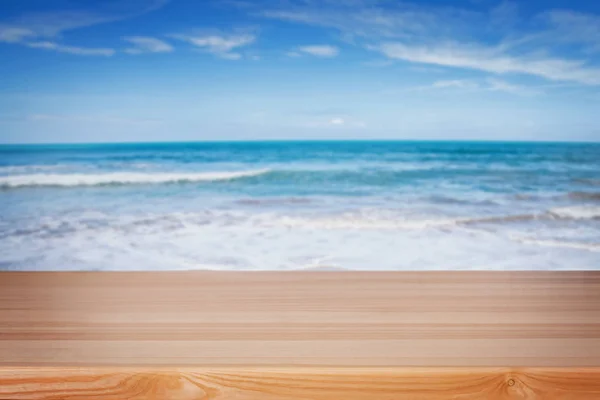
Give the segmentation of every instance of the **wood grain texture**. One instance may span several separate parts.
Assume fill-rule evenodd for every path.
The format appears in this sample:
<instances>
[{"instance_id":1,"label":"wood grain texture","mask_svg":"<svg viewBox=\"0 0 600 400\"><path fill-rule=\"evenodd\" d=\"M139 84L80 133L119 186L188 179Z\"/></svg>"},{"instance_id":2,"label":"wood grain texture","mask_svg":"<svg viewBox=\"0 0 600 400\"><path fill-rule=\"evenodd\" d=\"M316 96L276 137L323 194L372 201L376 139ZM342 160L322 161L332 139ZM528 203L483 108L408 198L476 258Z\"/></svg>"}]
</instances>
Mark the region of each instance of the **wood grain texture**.
<instances>
[{"instance_id":1,"label":"wood grain texture","mask_svg":"<svg viewBox=\"0 0 600 400\"><path fill-rule=\"evenodd\" d=\"M546 400L595 400L600 398L600 369L437 369L433 368L391 369L322 369L318 368L274 369L176 369L172 370L130 369L79 369L22 368L18 369L0 369L0 399L7 400L90 400L96 399L128 400L223 400L227 399L248 400L439 400L457 399L464 400L521 400L525 399Z\"/></svg>"},{"instance_id":2,"label":"wood grain texture","mask_svg":"<svg viewBox=\"0 0 600 400\"><path fill-rule=\"evenodd\" d=\"M600 367L600 272L298 272L44 273L0 273L0 366L11 367L28 366L129 366L220 367L224 366L403 367Z\"/></svg>"}]
</instances>

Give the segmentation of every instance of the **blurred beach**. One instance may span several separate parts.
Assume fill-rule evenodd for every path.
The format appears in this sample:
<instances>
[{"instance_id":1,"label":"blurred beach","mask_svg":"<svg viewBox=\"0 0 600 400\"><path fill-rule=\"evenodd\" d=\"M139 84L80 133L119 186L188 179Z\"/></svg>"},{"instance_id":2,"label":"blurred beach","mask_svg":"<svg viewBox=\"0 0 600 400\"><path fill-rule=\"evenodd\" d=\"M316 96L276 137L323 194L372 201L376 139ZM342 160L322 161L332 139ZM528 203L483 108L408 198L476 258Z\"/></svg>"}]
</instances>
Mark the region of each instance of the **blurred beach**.
<instances>
[{"instance_id":1,"label":"blurred beach","mask_svg":"<svg viewBox=\"0 0 600 400\"><path fill-rule=\"evenodd\" d=\"M320 142L250 142L0 146L0 269L5 270L332 270L381 270L510 269L541 270L600 269L600 144L558 143L326 141Z\"/></svg>"}]
</instances>

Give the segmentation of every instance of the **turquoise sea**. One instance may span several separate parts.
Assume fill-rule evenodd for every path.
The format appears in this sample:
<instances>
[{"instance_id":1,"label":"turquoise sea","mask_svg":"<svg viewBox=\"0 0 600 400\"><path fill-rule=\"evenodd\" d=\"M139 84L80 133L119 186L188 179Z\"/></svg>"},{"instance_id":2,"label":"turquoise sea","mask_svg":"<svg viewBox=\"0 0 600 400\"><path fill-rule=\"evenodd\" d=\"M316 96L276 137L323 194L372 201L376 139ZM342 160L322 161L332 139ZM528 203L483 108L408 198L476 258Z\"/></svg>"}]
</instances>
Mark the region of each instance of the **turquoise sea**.
<instances>
[{"instance_id":1,"label":"turquoise sea","mask_svg":"<svg viewBox=\"0 0 600 400\"><path fill-rule=\"evenodd\" d=\"M600 144L562 143L324 141L316 142L255 142L58 145L0 145L0 270L171 270L194 269L242 270L352 269L359 270L490 269L600 269Z\"/></svg>"}]
</instances>

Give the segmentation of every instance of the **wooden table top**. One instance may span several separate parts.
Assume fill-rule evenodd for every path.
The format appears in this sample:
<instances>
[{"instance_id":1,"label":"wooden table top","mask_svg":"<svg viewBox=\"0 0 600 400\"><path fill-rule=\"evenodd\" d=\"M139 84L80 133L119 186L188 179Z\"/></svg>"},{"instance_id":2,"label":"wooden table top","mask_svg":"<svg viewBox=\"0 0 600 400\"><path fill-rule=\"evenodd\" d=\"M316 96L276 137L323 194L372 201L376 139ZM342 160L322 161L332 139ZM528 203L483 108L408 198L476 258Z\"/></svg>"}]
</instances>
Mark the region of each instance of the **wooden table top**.
<instances>
[{"instance_id":1,"label":"wooden table top","mask_svg":"<svg viewBox=\"0 0 600 400\"><path fill-rule=\"evenodd\" d=\"M373 399L444 398L450 397L418 397L419 391L438 382L441 395L469 381L473 399L495 392L501 398L539 398L530 396L546 392L546 398L600 399L600 272L198 272L6 273L0 273L0 399L63 398L65 387L51 382L74 381L73 398L111 398L103 387L152 387L129 398L161 398L155 390L178 390L177 398L302 399L363 399L366 393ZM576 382L578 397L559 397ZM23 397L22 391L35 392L46 386L46 395ZM358 379L373 390L365 392L354 386Z\"/></svg>"}]
</instances>

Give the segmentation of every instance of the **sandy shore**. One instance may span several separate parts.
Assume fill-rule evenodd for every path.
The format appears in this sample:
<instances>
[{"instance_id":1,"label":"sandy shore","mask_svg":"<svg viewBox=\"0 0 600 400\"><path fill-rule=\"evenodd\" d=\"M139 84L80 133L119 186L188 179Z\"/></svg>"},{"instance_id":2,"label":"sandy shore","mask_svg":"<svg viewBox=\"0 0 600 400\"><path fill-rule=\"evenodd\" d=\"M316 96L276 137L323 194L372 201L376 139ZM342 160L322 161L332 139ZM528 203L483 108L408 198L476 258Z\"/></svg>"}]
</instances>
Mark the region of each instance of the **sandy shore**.
<instances>
[{"instance_id":1,"label":"sandy shore","mask_svg":"<svg viewBox=\"0 0 600 400\"><path fill-rule=\"evenodd\" d=\"M108 273L0 273L0 366L146 365L161 366L351 366L355 367L432 366L537 366L600 366L600 273L592 272L271 272L247 273L241 272Z\"/></svg>"}]
</instances>

